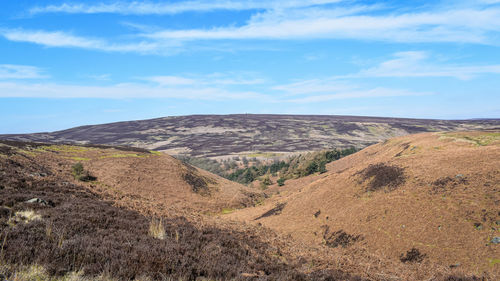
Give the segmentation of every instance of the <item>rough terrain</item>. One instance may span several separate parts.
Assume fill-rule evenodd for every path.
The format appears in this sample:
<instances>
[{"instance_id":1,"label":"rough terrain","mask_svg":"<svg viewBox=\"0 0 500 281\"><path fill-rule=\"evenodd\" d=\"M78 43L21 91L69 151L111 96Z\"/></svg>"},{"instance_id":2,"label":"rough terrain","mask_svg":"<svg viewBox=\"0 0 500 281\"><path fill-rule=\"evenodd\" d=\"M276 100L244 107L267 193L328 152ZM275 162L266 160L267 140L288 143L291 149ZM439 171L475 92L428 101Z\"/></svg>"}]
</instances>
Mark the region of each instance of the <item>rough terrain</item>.
<instances>
[{"instance_id":1,"label":"rough terrain","mask_svg":"<svg viewBox=\"0 0 500 281\"><path fill-rule=\"evenodd\" d=\"M426 261L452 268L459 268L480 275L486 272L498 277L500 272L500 246L497 240L500 235L500 131L478 132L425 133L391 139L329 164L327 173L288 181L281 187L273 186L265 192L276 195L262 205L237 211L227 216L233 219L265 226L301 241L308 241L313 244L323 244L342 251L362 251L385 257L394 261L404 261L409 251L415 262Z\"/></svg>"},{"instance_id":2,"label":"rough terrain","mask_svg":"<svg viewBox=\"0 0 500 281\"><path fill-rule=\"evenodd\" d=\"M500 131L427 133L391 139L329 164L326 173L288 180L283 187L272 186L264 192L257 188L246 187L184 164L165 154L140 149L9 142L0 143L0 274L21 280L37 280L57 277L61 280L82 280L89 277L106 280L427 280L497 280L499 273L499 244L495 242L499 231ZM89 182L78 181L72 173L77 162L91 175Z\"/></svg>"},{"instance_id":3,"label":"rough terrain","mask_svg":"<svg viewBox=\"0 0 500 281\"><path fill-rule=\"evenodd\" d=\"M171 155L179 155L213 157L247 156L254 157L265 156L274 157L284 154L338 148L356 147L361 148L371 145L392 137L424 132L472 130L500 128L500 119L480 120L438 120L368 117L347 116L281 115L263 115L241 114L239 115L198 115L170 117L78 127L56 132L19 135L0 135L0 139L62 143L125 145L167 152Z\"/></svg>"}]
</instances>

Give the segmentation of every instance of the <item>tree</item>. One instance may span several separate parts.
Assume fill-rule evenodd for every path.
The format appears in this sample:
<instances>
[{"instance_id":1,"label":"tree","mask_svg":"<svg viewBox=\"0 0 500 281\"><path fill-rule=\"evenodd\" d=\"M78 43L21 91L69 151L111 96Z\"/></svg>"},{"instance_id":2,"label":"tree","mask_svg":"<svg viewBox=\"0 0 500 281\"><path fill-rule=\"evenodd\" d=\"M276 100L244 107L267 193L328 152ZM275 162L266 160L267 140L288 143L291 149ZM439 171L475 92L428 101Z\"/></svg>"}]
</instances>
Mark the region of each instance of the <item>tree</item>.
<instances>
[{"instance_id":1,"label":"tree","mask_svg":"<svg viewBox=\"0 0 500 281\"><path fill-rule=\"evenodd\" d=\"M271 185L272 183L271 178L270 180L269 176L267 176L263 179L262 183L263 181L263 184L267 185Z\"/></svg>"},{"instance_id":2,"label":"tree","mask_svg":"<svg viewBox=\"0 0 500 281\"><path fill-rule=\"evenodd\" d=\"M318 171L318 165L315 161L311 161L313 162L310 162L306 169L306 175L310 175Z\"/></svg>"},{"instance_id":3,"label":"tree","mask_svg":"<svg viewBox=\"0 0 500 281\"><path fill-rule=\"evenodd\" d=\"M281 177L277 180L278 186L283 186L285 183L285 178Z\"/></svg>"},{"instance_id":4,"label":"tree","mask_svg":"<svg viewBox=\"0 0 500 281\"><path fill-rule=\"evenodd\" d=\"M324 161L320 162L320 163L318 167L318 172L321 174L327 172L326 167L326 163L327 162Z\"/></svg>"}]
</instances>

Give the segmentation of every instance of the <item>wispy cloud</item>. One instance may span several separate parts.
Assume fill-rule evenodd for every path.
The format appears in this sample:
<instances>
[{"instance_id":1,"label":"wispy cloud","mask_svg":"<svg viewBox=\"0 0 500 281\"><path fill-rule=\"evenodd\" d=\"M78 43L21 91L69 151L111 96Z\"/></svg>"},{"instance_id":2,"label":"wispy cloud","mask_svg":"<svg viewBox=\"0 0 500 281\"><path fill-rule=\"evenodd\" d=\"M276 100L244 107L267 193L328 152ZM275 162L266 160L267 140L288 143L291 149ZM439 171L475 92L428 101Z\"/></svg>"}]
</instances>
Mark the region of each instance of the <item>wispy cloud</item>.
<instances>
[{"instance_id":1,"label":"wispy cloud","mask_svg":"<svg viewBox=\"0 0 500 281\"><path fill-rule=\"evenodd\" d=\"M143 78L145 80L160 84L161 85L168 85L166 86L173 85L188 85L192 86L196 84L197 82L196 80L188 78L177 76L153 76L149 77Z\"/></svg>"},{"instance_id":2,"label":"wispy cloud","mask_svg":"<svg viewBox=\"0 0 500 281\"><path fill-rule=\"evenodd\" d=\"M35 79L48 78L48 75L44 74L40 68L32 66L20 65L4 64L0 64L0 79Z\"/></svg>"},{"instance_id":3,"label":"wispy cloud","mask_svg":"<svg viewBox=\"0 0 500 281\"><path fill-rule=\"evenodd\" d=\"M267 99L267 96L255 92L247 91L230 91L225 89L209 87L172 87L154 86L137 83L129 83L117 84L109 86L93 86L71 85L52 83L28 83L6 82L0 82L0 97L21 97L44 98L109 98L113 99L136 98L172 98L192 100L233 100L256 99Z\"/></svg>"},{"instance_id":4,"label":"wispy cloud","mask_svg":"<svg viewBox=\"0 0 500 281\"><path fill-rule=\"evenodd\" d=\"M465 80L471 79L479 75L486 74L500 74L500 65L454 65L438 64L434 63L429 60L431 57L429 53L420 51L410 51L408 52L399 52L394 54L394 58L383 62L374 67L363 70L356 74L340 76L335 77L336 79L345 78L387 77L450 77Z\"/></svg>"},{"instance_id":5,"label":"wispy cloud","mask_svg":"<svg viewBox=\"0 0 500 281\"><path fill-rule=\"evenodd\" d=\"M336 93L317 95L311 95L306 97L291 99L287 102L300 103L307 103L324 102L333 100L346 99L369 98L397 97L406 96L415 96L430 95L434 93L428 92L416 92L408 90L400 89L383 88L379 87L380 88L366 89L361 89L349 91L340 91Z\"/></svg>"},{"instance_id":6,"label":"wispy cloud","mask_svg":"<svg viewBox=\"0 0 500 281\"><path fill-rule=\"evenodd\" d=\"M107 81L111 80L111 74L99 74L97 75L87 75L87 77L98 81Z\"/></svg>"},{"instance_id":7,"label":"wispy cloud","mask_svg":"<svg viewBox=\"0 0 500 281\"><path fill-rule=\"evenodd\" d=\"M180 76L158 76L144 77L140 79L156 83L160 85L169 86L167 85L188 86L212 86L223 87L233 85L253 85L262 84L268 82L263 78L261 78L255 75L250 74L246 74L236 73L219 73L207 74L202 76L198 75Z\"/></svg>"},{"instance_id":8,"label":"wispy cloud","mask_svg":"<svg viewBox=\"0 0 500 281\"><path fill-rule=\"evenodd\" d=\"M310 1L288 0L277 0L231 1L227 0L223 1L186 1L170 3L158 3L133 1L133 2L122 1L111 3L86 4L84 3L65 3L58 5L39 6L29 9L29 14L52 13L87 14L108 13L112 13L129 15L166 14L177 14L189 12L207 12L219 10L231 10L235 11L250 10L297 8L307 7L341 2L343 0L314 0Z\"/></svg>"},{"instance_id":9,"label":"wispy cloud","mask_svg":"<svg viewBox=\"0 0 500 281\"><path fill-rule=\"evenodd\" d=\"M397 42L457 42L493 44L490 33L497 33L500 28L500 9L495 7L488 9L476 9L470 8L458 10L411 13L372 14L362 13L363 9L353 9L350 13L348 9L303 9L285 13L278 11L270 11L255 16L245 25L238 27L219 27L210 29L166 30L143 34L144 37L159 40L206 40L243 39L279 39L283 40L296 39L310 39L319 38L375 40Z\"/></svg>"},{"instance_id":10,"label":"wispy cloud","mask_svg":"<svg viewBox=\"0 0 500 281\"><path fill-rule=\"evenodd\" d=\"M352 81L340 80L335 77L329 78L305 80L288 84L274 86L272 89L282 93L283 100L287 102L298 103L312 103L343 99L372 98L394 97L407 96L418 96L434 94L430 92L419 92L403 89L396 89L380 87L365 87L355 83Z\"/></svg>"},{"instance_id":11,"label":"wispy cloud","mask_svg":"<svg viewBox=\"0 0 500 281\"><path fill-rule=\"evenodd\" d=\"M344 92L352 90L356 88L357 86L344 82L339 81L336 79L325 78L327 79L315 79L305 80L283 85L279 85L272 87L273 90L282 91L288 96L311 94L325 93Z\"/></svg>"},{"instance_id":12,"label":"wispy cloud","mask_svg":"<svg viewBox=\"0 0 500 281\"><path fill-rule=\"evenodd\" d=\"M147 14L154 13L165 14L192 11L204 12L221 9L230 10L252 10L252 16L240 25L229 23L202 29L162 29L157 26L151 27L138 23L125 23L134 27L136 34L128 34L117 38L127 38L128 41L78 36L64 31L53 31L14 29L0 30L0 34L8 40L19 42L27 42L49 47L77 48L113 52L132 52L142 54L151 54L170 55L195 49L220 50L225 49L215 47L228 42L256 40L289 40L340 39L380 41L406 43L433 42L471 43L496 45L500 44L500 6L483 3L462 6L455 8L436 5L429 8L410 12L378 5L362 5L349 1L341 4L334 4L340 0L319 0L315 1L219 1L212 2L202 1L193 1L170 3L117 2L104 4L64 4L33 8L32 13L58 12L63 13L122 13Z\"/></svg>"},{"instance_id":13,"label":"wispy cloud","mask_svg":"<svg viewBox=\"0 0 500 281\"><path fill-rule=\"evenodd\" d=\"M7 39L11 41L32 43L42 45L48 47L59 47L76 48L97 50L113 52L125 52L148 53L155 53L163 51L167 52L172 49L173 44L159 44L155 42L147 42L143 41L131 43L111 43L101 39L97 39L78 36L69 33L58 31L28 30L18 29L6 29L0 30L0 34Z\"/></svg>"}]
</instances>

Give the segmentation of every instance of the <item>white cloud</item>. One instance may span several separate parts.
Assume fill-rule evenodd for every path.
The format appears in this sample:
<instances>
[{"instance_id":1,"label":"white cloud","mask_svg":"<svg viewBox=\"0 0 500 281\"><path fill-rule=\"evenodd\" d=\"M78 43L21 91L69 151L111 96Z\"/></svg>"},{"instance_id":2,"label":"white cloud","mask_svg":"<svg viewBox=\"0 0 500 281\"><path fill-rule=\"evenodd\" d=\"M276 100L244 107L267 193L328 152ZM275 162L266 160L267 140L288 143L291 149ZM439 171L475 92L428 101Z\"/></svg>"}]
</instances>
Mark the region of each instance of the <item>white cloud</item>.
<instances>
[{"instance_id":1,"label":"white cloud","mask_svg":"<svg viewBox=\"0 0 500 281\"><path fill-rule=\"evenodd\" d=\"M51 5L40 7L35 7L29 10L30 14L51 13L87 14L106 13L113 13L129 15L133 14L137 15L158 14L178 14L188 12L208 12L218 10L231 10L236 11L260 9L275 9L298 8L342 2L342 0L312 0L307 1L293 0L276 0L232 1L226 0L220 1L186 1L170 3L163 3L141 2L137 1L129 2L123 1L111 3L86 4L82 3L64 3L60 5Z\"/></svg>"},{"instance_id":2,"label":"white cloud","mask_svg":"<svg viewBox=\"0 0 500 281\"><path fill-rule=\"evenodd\" d=\"M273 87L272 89L285 92L288 96L295 95L311 94L324 93L329 93L343 91L343 92L351 90L357 87L351 84L341 82L335 79L310 79L283 85L278 85Z\"/></svg>"},{"instance_id":3,"label":"white cloud","mask_svg":"<svg viewBox=\"0 0 500 281\"><path fill-rule=\"evenodd\" d=\"M1 64L0 67L0 79L34 79L49 78L43 72L40 68L32 66L21 65Z\"/></svg>"},{"instance_id":4,"label":"white cloud","mask_svg":"<svg viewBox=\"0 0 500 281\"><path fill-rule=\"evenodd\" d=\"M254 77L256 75L248 75L237 73L230 73L226 74L222 73L214 73L201 76L197 75L192 75L188 77L178 76L155 76L140 78L144 80L156 83L160 85L194 86L213 86L222 87L232 85L251 85L262 84L266 82L266 80L262 78Z\"/></svg>"},{"instance_id":5,"label":"white cloud","mask_svg":"<svg viewBox=\"0 0 500 281\"><path fill-rule=\"evenodd\" d=\"M314 95L309 96L300 98L292 99L288 100L288 102L299 103L307 103L324 102L334 100L345 99L368 98L394 97L409 96L416 96L429 95L434 94L429 92L415 92L407 90L401 89L379 88L372 89L362 89L350 91L342 91L335 93L330 94Z\"/></svg>"},{"instance_id":6,"label":"white cloud","mask_svg":"<svg viewBox=\"0 0 500 281\"><path fill-rule=\"evenodd\" d=\"M136 83L137 84L129 83L117 84L109 86L92 86L70 85L51 83L30 83L0 82L0 98L11 97L53 98L115 98L119 99L126 98L172 98L185 99L212 100L265 99L268 97L258 93L247 91L231 91L219 88L209 87L178 87L154 86Z\"/></svg>"},{"instance_id":7,"label":"white cloud","mask_svg":"<svg viewBox=\"0 0 500 281\"><path fill-rule=\"evenodd\" d=\"M347 81L340 80L335 77L331 78L315 79L305 80L288 84L274 86L272 89L282 93L281 95L284 102L301 103L308 103L323 102L342 99L371 98L410 96L417 96L433 94L429 92L416 92L404 89L396 89L380 87L371 88Z\"/></svg>"},{"instance_id":8,"label":"white cloud","mask_svg":"<svg viewBox=\"0 0 500 281\"><path fill-rule=\"evenodd\" d=\"M87 75L87 77L98 81L107 81L111 80L111 74L100 74L98 75Z\"/></svg>"},{"instance_id":9,"label":"white cloud","mask_svg":"<svg viewBox=\"0 0 500 281\"><path fill-rule=\"evenodd\" d=\"M193 46L215 50L227 50L227 48L212 48L219 43L223 44L224 40L288 40L341 39L366 40L409 43L424 42L449 42L499 45L500 27L500 7L496 5L479 4L461 6L457 8L440 6L419 10L415 12L403 12L399 10L378 5L360 5L349 2L338 5L322 5L340 2L336 0L319 0L315 1L217 1L213 2L191 1L166 4L162 3L120 2L93 5L81 4L66 4L34 8L32 13L53 12L76 13L134 13L138 14L159 13L179 13L189 11L203 12L220 9L233 10L257 9L246 23L240 26L216 26L204 29L163 29L136 24L127 23L139 29L138 33L128 37L128 42L113 42L106 39L83 37L60 31L26 30L0 30L0 34L12 41L33 43L49 47L79 48L112 52L133 52L143 54L154 54L169 55L188 50ZM197 41L196 45L187 43Z\"/></svg>"},{"instance_id":10,"label":"white cloud","mask_svg":"<svg viewBox=\"0 0 500 281\"><path fill-rule=\"evenodd\" d=\"M394 54L394 58L381 63L375 67L363 70L356 74L335 77L336 79L345 78L385 77L450 77L465 80L471 79L482 74L500 74L500 65L465 65L448 65L438 64L430 62L430 56L428 53L419 51L411 51L409 52L399 52Z\"/></svg>"},{"instance_id":11,"label":"white cloud","mask_svg":"<svg viewBox=\"0 0 500 281\"><path fill-rule=\"evenodd\" d=\"M167 85L165 86L172 85L191 85L191 86L196 84L195 80L183 77L175 76L151 76L153 77L148 77L143 79L146 80L157 83L161 85Z\"/></svg>"},{"instance_id":12,"label":"white cloud","mask_svg":"<svg viewBox=\"0 0 500 281\"><path fill-rule=\"evenodd\" d=\"M104 40L82 37L59 31L52 32L48 31L34 30L27 30L17 29L15 30L0 30L0 34L10 41L34 43L48 47L67 47L98 50L113 52L126 52L149 53L154 53L171 48L174 44L159 44L154 42L150 42L122 43L118 44L110 43Z\"/></svg>"},{"instance_id":13,"label":"white cloud","mask_svg":"<svg viewBox=\"0 0 500 281\"><path fill-rule=\"evenodd\" d=\"M345 10L343 14L337 9L303 9L291 11L268 11L264 13L255 15L247 24L240 27L219 27L210 29L166 30L143 34L144 37L159 40L212 40L235 39L304 39L319 38L377 40L397 42L456 42L479 43L490 43L489 34L500 31L500 8L480 9L469 8L458 10L394 14L379 14L375 15L359 14L364 9Z\"/></svg>"}]
</instances>

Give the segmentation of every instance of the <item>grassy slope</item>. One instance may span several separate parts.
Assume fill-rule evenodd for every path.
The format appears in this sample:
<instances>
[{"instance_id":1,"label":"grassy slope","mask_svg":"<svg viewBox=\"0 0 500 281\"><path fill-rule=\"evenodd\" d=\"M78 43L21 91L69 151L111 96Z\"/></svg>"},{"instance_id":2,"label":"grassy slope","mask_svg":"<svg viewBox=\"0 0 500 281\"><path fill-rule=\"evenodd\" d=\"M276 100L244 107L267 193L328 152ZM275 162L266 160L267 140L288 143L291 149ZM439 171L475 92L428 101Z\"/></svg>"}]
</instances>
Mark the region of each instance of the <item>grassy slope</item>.
<instances>
[{"instance_id":1,"label":"grassy slope","mask_svg":"<svg viewBox=\"0 0 500 281\"><path fill-rule=\"evenodd\" d=\"M0 145L0 278L6 277L10 280L44 280L52 276L64 276L63 280L82 280L86 278L109 280L153 279L158 280L194 280L200 276L211 280L291 280L359 280L339 271L312 270L304 274L300 266L282 249L284 245L273 233L258 228L215 225L207 221L197 220L176 216L162 216L161 227L164 232L158 240L158 233L151 235L151 218L140 213L141 206L119 207L120 199L96 191L96 186L88 186L73 180L66 174L67 164L62 156L71 153L86 151L88 158L92 156L85 147L44 147L15 144L19 147ZM121 151L100 149L90 151L106 157ZM143 160L155 156L142 153L131 157L144 156ZM36 198L40 200L32 203L26 201Z\"/></svg>"},{"instance_id":2,"label":"grassy slope","mask_svg":"<svg viewBox=\"0 0 500 281\"><path fill-rule=\"evenodd\" d=\"M199 275L210 279L277 280L350 280L354 274L372 280L384 280L395 278L406 280L432 279L437 280L466 280L448 278L461 272L437 266L427 259L421 264L404 264L366 251L362 248L348 247L341 252L322 245L311 232L324 229L315 222L329 217L328 224L339 210L330 202L310 200L331 196L331 188L319 194L312 191L322 189L313 185L305 186L307 178L298 179L302 187L284 186L298 191L272 198L260 208L237 211L232 214L200 215L207 210L186 200L195 198L209 205L210 197L224 189L218 178L198 170L193 171L199 176L215 178L219 184L217 188L209 184L210 195L194 193L191 185L180 186L185 172L193 169L181 165L177 172L171 175L172 166L180 164L174 159L144 152L130 152L113 149L98 149L67 146L40 147L35 145L30 150L21 144L21 149L0 145L0 220L2 248L0 256L2 272L25 271L23 265L39 264L48 275L71 273L80 276L108 276L122 280L146 277L158 280L178 279L193 280ZM254 218L261 215L274 201L285 199L289 200L280 215L272 215L256 221L282 232L290 231L296 239L278 235L264 227L231 222L231 218ZM102 183L79 183L71 178L71 165L80 160ZM312 176L320 182L345 169L365 159L357 154L329 165L330 174ZM165 240L156 239L149 234L151 216L161 217L165 232ZM194 197L178 197L160 196L169 189L186 194L194 194ZM31 198L41 198L48 202L47 206L25 203ZM34 210L29 217L42 219L25 220L18 211ZM176 180L162 186L157 185L175 175ZM317 219L313 215L317 208L323 209ZM344 228L348 233L357 234L352 229ZM27 267L36 272L40 267ZM251 195L241 193L245 197L253 199ZM337 225L329 225L334 232ZM227 201L214 209L233 201Z\"/></svg>"},{"instance_id":3,"label":"grassy slope","mask_svg":"<svg viewBox=\"0 0 500 281\"><path fill-rule=\"evenodd\" d=\"M497 276L500 272L500 246L491 242L492 237L499 236L500 212L499 208L500 170L500 134L496 132L457 133L428 133L396 138L367 148L357 153L330 164L328 173L288 182L281 188L273 187L281 192L263 205L235 212L229 216L234 219L258 223L312 244L325 244L332 237L331 233L341 230L355 237L359 235L361 239L346 248L352 251L361 251L383 256L395 261L400 260L400 255L414 247L421 251L429 262L454 267L480 275L484 272ZM399 185L390 185L397 177L391 178L392 171L381 170L372 177L367 173L369 166L380 164L390 167L400 167L405 181ZM279 203L287 203L280 214L254 220ZM377 177L382 184L379 190L369 191Z\"/></svg>"}]
</instances>

